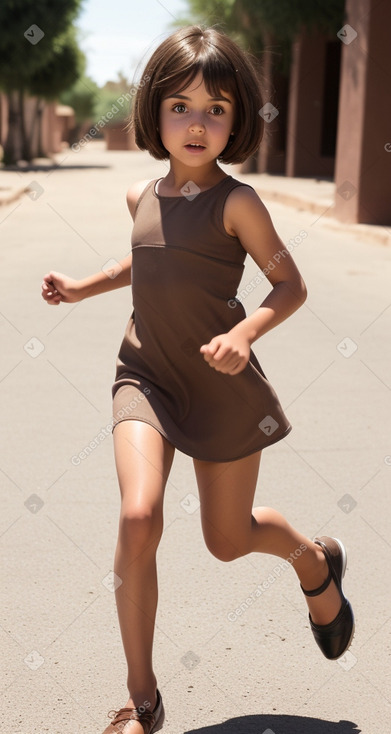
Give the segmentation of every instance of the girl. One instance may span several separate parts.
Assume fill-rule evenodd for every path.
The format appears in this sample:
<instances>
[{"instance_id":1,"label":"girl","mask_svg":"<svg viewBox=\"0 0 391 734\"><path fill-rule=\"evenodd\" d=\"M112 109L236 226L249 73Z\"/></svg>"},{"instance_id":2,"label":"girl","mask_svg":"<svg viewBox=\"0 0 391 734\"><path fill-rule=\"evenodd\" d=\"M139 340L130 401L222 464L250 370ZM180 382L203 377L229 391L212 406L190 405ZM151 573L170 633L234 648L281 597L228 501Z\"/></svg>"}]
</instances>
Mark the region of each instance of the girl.
<instances>
[{"instance_id":1,"label":"girl","mask_svg":"<svg viewBox=\"0 0 391 734\"><path fill-rule=\"evenodd\" d=\"M166 177L130 186L126 200L134 223L131 254L120 263L121 271L113 279L101 272L78 282L54 271L44 276L42 296L50 304L69 303L132 283L133 309L118 355L113 389L113 444L122 502L114 570L123 582L116 590L116 603L128 670L129 700L115 713L104 734L131 730L132 734L152 734L163 727L164 707L151 661L157 598L156 554L163 527L163 496L176 448L192 457L199 491L202 527L206 545L217 558L227 562L256 550L290 560L307 600L311 628L317 643L327 659L337 659L348 649L355 629L352 609L341 588L346 566L346 552L341 541L326 536L312 541L291 526L279 512L267 507L252 508L262 449L286 436L291 428L274 391L252 351L250 345L293 313L306 300L306 288L293 260L274 229L269 214L253 188L225 174L217 162L240 163L257 151L263 134L262 99L256 72L250 57L222 32L197 26L180 29L164 41L152 55L134 100L133 121L137 145L159 159L170 161ZM273 289L259 308L248 317L236 296L247 252L267 275Z\"/></svg>"}]
</instances>

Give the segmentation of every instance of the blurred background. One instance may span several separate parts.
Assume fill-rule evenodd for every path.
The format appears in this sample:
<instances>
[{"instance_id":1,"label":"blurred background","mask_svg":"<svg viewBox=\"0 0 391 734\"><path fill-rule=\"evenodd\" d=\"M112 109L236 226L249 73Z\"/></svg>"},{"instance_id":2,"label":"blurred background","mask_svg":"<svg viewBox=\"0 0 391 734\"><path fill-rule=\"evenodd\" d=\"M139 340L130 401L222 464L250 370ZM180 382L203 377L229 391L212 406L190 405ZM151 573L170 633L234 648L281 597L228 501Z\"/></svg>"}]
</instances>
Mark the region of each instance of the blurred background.
<instances>
[{"instance_id":1,"label":"blurred background","mask_svg":"<svg viewBox=\"0 0 391 734\"><path fill-rule=\"evenodd\" d=\"M391 86L389 76L391 49L387 35L391 20L391 4L385 0L296 0L164 0L146 0L142 3L116 2L110 8L96 0L48 0L15 2L3 0L0 10L2 33L0 40L0 140L3 168L59 153L68 146L86 145L93 140L104 140L108 150L135 150L133 134L126 130L126 122L143 65L154 48L177 26L198 22L222 28L258 59L264 87L266 134L259 153L244 164L242 172L335 180L335 216L341 220L382 225L390 223L391 151Z\"/></svg>"}]
</instances>

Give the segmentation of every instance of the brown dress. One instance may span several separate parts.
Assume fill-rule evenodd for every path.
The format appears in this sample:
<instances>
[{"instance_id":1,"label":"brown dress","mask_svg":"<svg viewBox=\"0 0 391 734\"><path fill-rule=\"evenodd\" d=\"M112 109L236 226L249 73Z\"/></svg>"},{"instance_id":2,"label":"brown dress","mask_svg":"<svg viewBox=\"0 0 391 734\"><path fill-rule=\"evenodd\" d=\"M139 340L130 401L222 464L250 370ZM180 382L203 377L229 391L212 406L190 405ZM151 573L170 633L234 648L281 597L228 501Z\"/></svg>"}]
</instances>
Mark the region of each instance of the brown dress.
<instances>
[{"instance_id":1,"label":"brown dress","mask_svg":"<svg viewBox=\"0 0 391 734\"><path fill-rule=\"evenodd\" d=\"M236 375L223 374L210 367L199 350L215 336L227 332L247 315L236 295L243 271L246 253L238 238L226 233L223 223L223 210L226 197L235 187L245 185L228 175L208 190L188 195L169 197L156 194L156 180L148 184L138 200L132 238L132 262L131 275L133 308L117 358L115 381L112 387L113 405L113 427L122 420L137 419L151 424L180 451L196 459L219 462L231 461L244 457L285 437L291 428L274 391L252 351L246 368Z\"/></svg>"}]
</instances>

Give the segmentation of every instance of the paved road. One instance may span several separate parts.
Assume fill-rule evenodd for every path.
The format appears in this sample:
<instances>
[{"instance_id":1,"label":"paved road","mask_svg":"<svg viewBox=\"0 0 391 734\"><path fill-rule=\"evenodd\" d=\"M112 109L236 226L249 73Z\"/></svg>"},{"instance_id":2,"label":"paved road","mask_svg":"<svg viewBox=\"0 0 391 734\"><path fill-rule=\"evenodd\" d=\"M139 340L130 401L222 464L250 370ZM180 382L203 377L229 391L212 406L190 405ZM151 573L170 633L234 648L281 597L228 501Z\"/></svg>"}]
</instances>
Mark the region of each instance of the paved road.
<instances>
[{"instance_id":1,"label":"paved road","mask_svg":"<svg viewBox=\"0 0 391 734\"><path fill-rule=\"evenodd\" d=\"M309 536L321 533L340 536L347 545L349 557L345 589L354 604L358 627L351 652L339 662L325 661L315 645L308 627L305 603L293 572L281 572L276 557L252 555L224 565L207 552L201 536L196 486L191 459L177 451L166 492L165 530L159 551L160 595L156 633L155 666L168 717L164 730L171 734L385 734L391 721L390 666L391 595L388 581L391 558L389 496L391 471L390 406L390 249L329 228L323 217L270 202L269 209L283 242L292 241L293 253L309 288L308 300L298 313L254 345L254 350L277 391L294 428L286 440L264 451L256 498L258 504L274 505ZM126 672L116 615L112 576L119 503L111 435L105 430L111 419L111 390L117 353L131 309L131 290L123 289L78 304L50 309L40 297L41 276L51 268L79 278L98 270L111 258L119 260L129 252L130 222L125 203L125 190L133 180L163 175L167 167L142 153L104 152L97 143L78 153L66 154L59 170L25 172L35 192L1 209L1 316L2 350L0 380L2 456L0 465L3 503L0 525L4 595L1 628L3 663L1 733L100 734L108 722L107 711L124 705ZM267 293L267 281L258 282L256 265L248 257L240 292L248 314L256 308ZM262 593L255 601L251 595L261 583ZM82 454L92 441L96 447Z\"/></svg>"}]
</instances>

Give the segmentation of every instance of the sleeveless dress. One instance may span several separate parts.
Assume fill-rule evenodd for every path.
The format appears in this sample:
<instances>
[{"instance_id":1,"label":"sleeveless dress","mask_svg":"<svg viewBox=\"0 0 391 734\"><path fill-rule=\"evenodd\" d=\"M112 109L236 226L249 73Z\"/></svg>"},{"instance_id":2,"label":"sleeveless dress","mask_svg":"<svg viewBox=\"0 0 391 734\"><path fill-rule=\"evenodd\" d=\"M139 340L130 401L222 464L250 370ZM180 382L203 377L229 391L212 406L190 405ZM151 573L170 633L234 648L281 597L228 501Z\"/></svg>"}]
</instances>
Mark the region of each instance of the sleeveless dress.
<instances>
[{"instance_id":1,"label":"sleeveless dress","mask_svg":"<svg viewBox=\"0 0 391 734\"><path fill-rule=\"evenodd\" d=\"M277 397L252 351L246 368L236 375L223 374L210 367L199 350L215 336L227 332L246 317L245 309L236 297L247 253L237 237L228 235L223 224L223 208L228 195L235 187L247 185L227 175L214 186L197 194L188 194L175 197L160 196L156 191L157 179L147 185L137 203L132 238L132 256L131 279L133 308L116 361L115 381L112 387L113 407L112 432L120 421L134 419L150 423L180 451L196 459L218 462L234 461L257 451L285 437L292 430Z\"/></svg>"}]
</instances>

